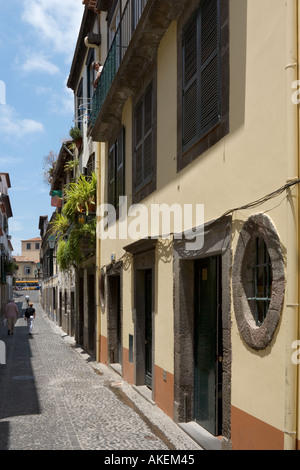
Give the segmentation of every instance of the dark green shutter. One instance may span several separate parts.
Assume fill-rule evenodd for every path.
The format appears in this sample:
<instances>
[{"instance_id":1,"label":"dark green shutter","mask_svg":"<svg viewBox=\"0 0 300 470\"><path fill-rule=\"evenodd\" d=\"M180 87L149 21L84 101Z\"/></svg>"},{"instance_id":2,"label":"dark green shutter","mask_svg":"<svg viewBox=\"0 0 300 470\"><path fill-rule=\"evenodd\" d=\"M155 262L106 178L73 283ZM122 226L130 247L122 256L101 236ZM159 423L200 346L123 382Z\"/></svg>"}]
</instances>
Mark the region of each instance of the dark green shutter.
<instances>
[{"instance_id":1,"label":"dark green shutter","mask_svg":"<svg viewBox=\"0 0 300 470\"><path fill-rule=\"evenodd\" d=\"M152 176L153 156L153 100L152 85L146 93L145 97L144 112L144 145L143 168L143 183L147 182Z\"/></svg>"},{"instance_id":2,"label":"dark green shutter","mask_svg":"<svg viewBox=\"0 0 300 470\"><path fill-rule=\"evenodd\" d=\"M108 158L108 203L114 205L115 205L115 160L116 160L115 156L116 152L115 149L115 145L113 145L110 150Z\"/></svg>"},{"instance_id":3,"label":"dark green shutter","mask_svg":"<svg viewBox=\"0 0 300 470\"><path fill-rule=\"evenodd\" d=\"M151 85L148 89L136 108L135 117L135 175L134 186L136 191L151 180L153 171L153 89Z\"/></svg>"},{"instance_id":4,"label":"dark green shutter","mask_svg":"<svg viewBox=\"0 0 300 470\"><path fill-rule=\"evenodd\" d=\"M125 195L125 129L123 126L119 135L116 143L117 147L116 156L117 154L116 177L116 207L120 206L119 205L119 197Z\"/></svg>"},{"instance_id":5,"label":"dark green shutter","mask_svg":"<svg viewBox=\"0 0 300 470\"><path fill-rule=\"evenodd\" d=\"M140 101L137 106L136 110L135 121L135 179L134 184L135 182L135 188L138 188L142 184L143 180L143 103L144 102Z\"/></svg>"},{"instance_id":6,"label":"dark green shutter","mask_svg":"<svg viewBox=\"0 0 300 470\"><path fill-rule=\"evenodd\" d=\"M200 110L201 115L200 122L200 135L205 133L219 121L220 115L220 25L219 0L205 0L202 5L201 10L201 32L200 41L201 45L200 70Z\"/></svg>"},{"instance_id":7,"label":"dark green shutter","mask_svg":"<svg viewBox=\"0 0 300 470\"><path fill-rule=\"evenodd\" d=\"M188 24L183 34L183 150L185 150L211 129L220 119L220 0L203 0L197 13Z\"/></svg>"},{"instance_id":8,"label":"dark green shutter","mask_svg":"<svg viewBox=\"0 0 300 470\"><path fill-rule=\"evenodd\" d=\"M196 16L191 22L187 28L184 35L183 58L184 69L183 76L183 144L188 145L196 139L198 134L198 53L197 55L198 47L198 22Z\"/></svg>"}]
</instances>

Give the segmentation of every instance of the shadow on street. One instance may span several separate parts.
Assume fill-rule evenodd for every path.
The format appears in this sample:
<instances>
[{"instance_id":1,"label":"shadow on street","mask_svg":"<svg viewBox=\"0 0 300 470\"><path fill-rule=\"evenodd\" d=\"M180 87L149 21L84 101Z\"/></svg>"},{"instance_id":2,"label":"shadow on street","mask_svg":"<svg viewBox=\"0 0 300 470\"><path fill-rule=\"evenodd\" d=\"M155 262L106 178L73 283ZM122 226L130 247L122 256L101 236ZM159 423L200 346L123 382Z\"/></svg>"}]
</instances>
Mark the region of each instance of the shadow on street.
<instances>
[{"instance_id":1,"label":"shadow on street","mask_svg":"<svg viewBox=\"0 0 300 470\"><path fill-rule=\"evenodd\" d=\"M0 364L0 450L7 450L9 447L9 434L10 436L9 422L4 420L11 417L38 414L42 413L41 412L34 374L31 362L32 355L30 343L34 340L34 336L28 336L27 324L24 319L26 291L13 293L19 312L19 319L16 324L14 336L7 336L7 327L1 323L0 328L0 340L5 343L6 357L6 364Z\"/></svg>"}]
</instances>

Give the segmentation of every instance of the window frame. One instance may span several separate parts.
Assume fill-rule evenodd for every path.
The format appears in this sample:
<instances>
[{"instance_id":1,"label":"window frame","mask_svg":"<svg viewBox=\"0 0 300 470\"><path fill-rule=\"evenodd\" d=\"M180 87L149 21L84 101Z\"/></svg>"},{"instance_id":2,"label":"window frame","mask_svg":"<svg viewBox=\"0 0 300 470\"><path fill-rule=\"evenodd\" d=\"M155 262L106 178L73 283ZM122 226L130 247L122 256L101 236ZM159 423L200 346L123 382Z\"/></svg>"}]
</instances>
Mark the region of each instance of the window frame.
<instances>
[{"instance_id":1,"label":"window frame","mask_svg":"<svg viewBox=\"0 0 300 470\"><path fill-rule=\"evenodd\" d=\"M24 266L24 274L27 275L31 275L31 268L32 270L31 266Z\"/></svg>"},{"instance_id":2,"label":"window frame","mask_svg":"<svg viewBox=\"0 0 300 470\"><path fill-rule=\"evenodd\" d=\"M87 108L90 109L90 103L93 97L94 91L95 72L92 66L92 65L95 60L95 49L91 48L88 54L86 62L86 80L87 104Z\"/></svg>"},{"instance_id":3,"label":"window frame","mask_svg":"<svg viewBox=\"0 0 300 470\"><path fill-rule=\"evenodd\" d=\"M229 131L229 0L216 0L219 8L219 63L218 67L219 73L219 117L201 131L197 135L192 141L185 145L183 141L184 115L183 95L184 85L184 35L188 27L195 19L199 22L199 17L204 0L191 0L190 4L179 19L178 23L177 44L177 71L178 79L177 98L178 106L177 129L177 171L179 172L225 136ZM199 84L198 82L197 94L199 97ZM200 53L198 46L197 55Z\"/></svg>"},{"instance_id":4,"label":"window frame","mask_svg":"<svg viewBox=\"0 0 300 470\"><path fill-rule=\"evenodd\" d=\"M132 167L132 198L134 204L138 203L146 197L156 190L157 178L157 81L156 64L155 69L149 75L151 78L145 85L133 103L132 114L132 152L133 156ZM145 132L145 100L151 88L152 90L152 113L151 120L152 124L151 129ZM151 173L145 177L145 140L151 135L152 141L152 145L151 143L152 152ZM142 112L143 120L142 140L137 143L136 135L137 111L141 103L143 108ZM137 169L137 144L142 147L142 159L143 175L142 180L138 185L136 181Z\"/></svg>"},{"instance_id":5,"label":"window frame","mask_svg":"<svg viewBox=\"0 0 300 470\"><path fill-rule=\"evenodd\" d=\"M264 350L272 341L279 323L283 307L285 288L285 269L281 243L279 236L273 223L269 216L261 213L252 215L246 221L240 233L236 248L233 265L232 276L233 298L234 311L239 332L242 338L248 346L255 350ZM255 244L256 238L263 239L267 248L270 258L272 269L272 293L270 299L270 304L263 323L257 325L251 304L248 299L252 290L253 282L252 274L248 267L253 266L253 259L255 255Z\"/></svg>"},{"instance_id":6,"label":"window frame","mask_svg":"<svg viewBox=\"0 0 300 470\"><path fill-rule=\"evenodd\" d=\"M253 308L252 310L256 326L260 327L263 323L267 315L271 301L272 291L272 265L270 255L266 244L263 238L256 237L255 242L255 262L253 265L249 265L253 280L252 285L252 296L247 297L248 302L253 304ZM260 292L260 276L261 270L263 270L262 281L262 292ZM263 305L263 312L261 316L259 315L260 305ZM263 261L261 260L262 248L263 250Z\"/></svg>"},{"instance_id":7,"label":"window frame","mask_svg":"<svg viewBox=\"0 0 300 470\"><path fill-rule=\"evenodd\" d=\"M125 196L125 128L123 125L116 139L112 145L110 145L108 155L108 178L107 199L108 203L114 206L116 210L119 208L119 196Z\"/></svg>"}]
</instances>

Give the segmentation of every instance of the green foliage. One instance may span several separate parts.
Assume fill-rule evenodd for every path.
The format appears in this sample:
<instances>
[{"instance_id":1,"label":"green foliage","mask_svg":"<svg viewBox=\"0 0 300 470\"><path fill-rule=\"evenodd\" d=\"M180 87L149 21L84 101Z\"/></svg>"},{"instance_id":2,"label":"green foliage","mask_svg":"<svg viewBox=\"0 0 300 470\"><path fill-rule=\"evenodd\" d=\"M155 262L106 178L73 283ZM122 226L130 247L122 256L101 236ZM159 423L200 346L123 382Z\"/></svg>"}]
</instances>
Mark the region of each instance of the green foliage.
<instances>
[{"instance_id":1,"label":"green foliage","mask_svg":"<svg viewBox=\"0 0 300 470\"><path fill-rule=\"evenodd\" d=\"M65 235L70 226L70 221L65 215L61 213L57 213L55 219L51 222L51 226L50 233L56 236L56 238L59 238Z\"/></svg>"},{"instance_id":2,"label":"green foliage","mask_svg":"<svg viewBox=\"0 0 300 470\"><path fill-rule=\"evenodd\" d=\"M88 178L80 174L78 180L75 182L71 182L69 186L65 190L65 198L66 202L63 209L64 214L68 217L73 218L76 212L84 212L88 215L91 208L95 208L95 202L97 186L97 179L94 171L90 178ZM92 212L96 212L93 209Z\"/></svg>"},{"instance_id":3,"label":"green foliage","mask_svg":"<svg viewBox=\"0 0 300 470\"><path fill-rule=\"evenodd\" d=\"M52 223L52 233L56 236L58 240L57 261L61 270L66 271L73 267L77 267L89 254L95 250L96 238L96 217L89 214L91 204L93 204L93 212L95 212L95 203L97 184L97 180L94 172L90 178L80 175L77 182L70 184L65 190L65 203L62 210L62 213L57 215L56 219ZM78 214L84 213L82 222L78 217Z\"/></svg>"},{"instance_id":4,"label":"green foliage","mask_svg":"<svg viewBox=\"0 0 300 470\"><path fill-rule=\"evenodd\" d=\"M5 272L8 273L12 273L18 270L19 267L17 263L13 260L11 261L5 261L5 265L4 263L5 268Z\"/></svg>"},{"instance_id":5,"label":"green foliage","mask_svg":"<svg viewBox=\"0 0 300 470\"><path fill-rule=\"evenodd\" d=\"M80 129L79 128L75 126L70 129L69 134L73 141L75 141L82 138L82 134Z\"/></svg>"},{"instance_id":6,"label":"green foliage","mask_svg":"<svg viewBox=\"0 0 300 470\"><path fill-rule=\"evenodd\" d=\"M77 159L73 159L75 160L71 160L67 162L64 166L64 170L67 172L74 170L72 169L77 169L79 165L79 160Z\"/></svg>"}]
</instances>

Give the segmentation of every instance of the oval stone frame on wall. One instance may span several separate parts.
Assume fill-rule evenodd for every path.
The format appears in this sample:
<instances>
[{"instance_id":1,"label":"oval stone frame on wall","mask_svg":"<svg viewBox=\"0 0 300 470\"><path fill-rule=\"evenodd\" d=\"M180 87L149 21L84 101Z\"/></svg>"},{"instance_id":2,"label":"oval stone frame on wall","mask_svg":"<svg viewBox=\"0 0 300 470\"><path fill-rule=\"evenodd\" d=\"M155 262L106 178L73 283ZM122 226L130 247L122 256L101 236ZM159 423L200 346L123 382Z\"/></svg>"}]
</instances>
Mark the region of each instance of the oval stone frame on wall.
<instances>
[{"instance_id":1,"label":"oval stone frame on wall","mask_svg":"<svg viewBox=\"0 0 300 470\"><path fill-rule=\"evenodd\" d=\"M250 217L245 223L241 231L238 242L234 259L232 280L233 288L233 301L235 314L239 331L244 340L252 349L259 350L265 349L271 342L280 319L283 305L285 289L285 269L284 262L280 240L278 234L274 225L270 218L264 214L257 214ZM249 281L248 269L253 260L253 251L256 238L262 238L267 246L270 258L272 270L272 293L269 308L265 318L261 326L257 326L247 298L247 293Z\"/></svg>"}]
</instances>

